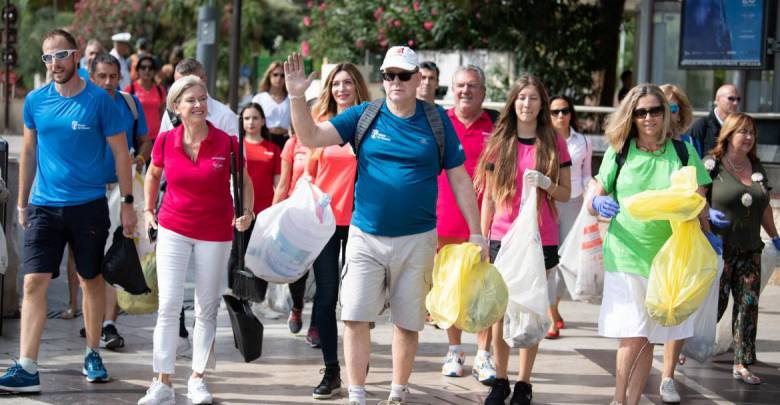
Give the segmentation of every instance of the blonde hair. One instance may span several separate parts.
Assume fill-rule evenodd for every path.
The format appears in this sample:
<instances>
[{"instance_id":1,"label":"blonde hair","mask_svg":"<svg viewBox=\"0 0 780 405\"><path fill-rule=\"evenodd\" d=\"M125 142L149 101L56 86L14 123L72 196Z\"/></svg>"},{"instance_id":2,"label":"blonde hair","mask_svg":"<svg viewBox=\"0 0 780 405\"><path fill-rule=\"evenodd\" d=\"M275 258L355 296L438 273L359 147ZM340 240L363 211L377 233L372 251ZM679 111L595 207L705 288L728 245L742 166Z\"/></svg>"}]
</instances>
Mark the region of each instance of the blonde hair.
<instances>
[{"instance_id":1,"label":"blonde hair","mask_svg":"<svg viewBox=\"0 0 780 405\"><path fill-rule=\"evenodd\" d=\"M196 76L192 75L182 76L179 80L176 80L170 88L167 95L166 106L169 110L173 111L175 110L174 106L179 100L184 92L195 86L200 86L205 91L207 91L206 87L202 80Z\"/></svg>"},{"instance_id":2,"label":"blonde hair","mask_svg":"<svg viewBox=\"0 0 780 405\"><path fill-rule=\"evenodd\" d=\"M556 139L557 135L552 125L548 96L543 84L537 77L524 73L515 83L508 96L506 102L496 123L495 129L480 156L475 175L474 181L476 189L480 192L488 189L499 212L507 207L511 208L517 189L517 174L518 132L515 102L521 90L532 85L540 95L540 110L537 116L536 138L535 142L536 158L535 169L549 177L557 184L559 180L559 158ZM486 185L487 172L491 172L491 181ZM551 209L555 209L551 203Z\"/></svg>"},{"instance_id":3,"label":"blonde hair","mask_svg":"<svg viewBox=\"0 0 780 405\"><path fill-rule=\"evenodd\" d=\"M264 74L259 87L258 92L267 92L270 90L271 86L270 80L272 72L278 68L283 68L283 63L280 61L274 61L269 65ZM287 91L286 86L282 86L284 94L287 95Z\"/></svg>"},{"instance_id":4,"label":"blonde hair","mask_svg":"<svg viewBox=\"0 0 780 405\"><path fill-rule=\"evenodd\" d=\"M710 155L717 160L720 160L725 154L728 148L731 137L740 129L747 127L753 130L753 137L754 141L750 151L748 152L748 156L751 162L758 162L757 149L757 144L758 134L756 125L752 117L744 113L733 113L728 115L724 121L714 148L710 151Z\"/></svg>"},{"instance_id":5,"label":"blonde hair","mask_svg":"<svg viewBox=\"0 0 780 405\"><path fill-rule=\"evenodd\" d=\"M620 103L616 111L611 114L607 117L605 128L605 135L608 142L615 152L620 152L627 141L632 137L636 137L638 132L634 122L633 114L639 99L647 95L654 95L664 109L664 116L661 130L657 145L663 145L670 137L671 120L670 115L669 104L661 89L657 85L651 84L642 84L636 86L630 90Z\"/></svg>"},{"instance_id":6,"label":"blonde hair","mask_svg":"<svg viewBox=\"0 0 780 405\"><path fill-rule=\"evenodd\" d=\"M661 89L668 100L674 97L678 102L679 110L678 114L679 118L679 122L672 122L671 124L675 136L684 134L688 129L693 120L693 109L685 92L677 86L673 84L665 84L660 86Z\"/></svg>"}]
</instances>

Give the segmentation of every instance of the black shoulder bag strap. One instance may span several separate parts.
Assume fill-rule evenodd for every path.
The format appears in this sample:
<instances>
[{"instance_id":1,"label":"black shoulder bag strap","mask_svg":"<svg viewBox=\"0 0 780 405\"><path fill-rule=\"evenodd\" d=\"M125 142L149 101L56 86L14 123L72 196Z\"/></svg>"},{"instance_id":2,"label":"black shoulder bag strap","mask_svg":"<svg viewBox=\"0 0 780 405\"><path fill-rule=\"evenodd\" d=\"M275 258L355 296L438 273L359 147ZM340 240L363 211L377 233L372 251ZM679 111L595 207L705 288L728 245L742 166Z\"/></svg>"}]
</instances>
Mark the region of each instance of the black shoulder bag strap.
<instances>
[{"instance_id":1,"label":"black shoulder bag strap","mask_svg":"<svg viewBox=\"0 0 780 405\"><path fill-rule=\"evenodd\" d=\"M617 166L615 178L612 187L613 193L616 193L617 180L621 170L627 158L629 152L631 139L634 137L630 137L625 142L621 150L616 156L616 162ZM688 150L684 142L680 140L672 139L672 144L678 157L682 164L682 166L687 166L689 161L689 155Z\"/></svg>"},{"instance_id":2,"label":"black shoulder bag strap","mask_svg":"<svg viewBox=\"0 0 780 405\"><path fill-rule=\"evenodd\" d=\"M354 138L354 149L355 155L357 158L360 146L364 137L375 120L378 115L381 108L384 103L384 99L379 99L371 102L360 116L357 126Z\"/></svg>"},{"instance_id":3,"label":"black shoulder bag strap","mask_svg":"<svg viewBox=\"0 0 780 405\"><path fill-rule=\"evenodd\" d=\"M444 156L445 136L444 125L442 121L437 107L435 104L427 102L423 102L424 109L426 117L431 128L438 147L439 155L439 164L440 172L443 168L444 164Z\"/></svg>"}]
</instances>

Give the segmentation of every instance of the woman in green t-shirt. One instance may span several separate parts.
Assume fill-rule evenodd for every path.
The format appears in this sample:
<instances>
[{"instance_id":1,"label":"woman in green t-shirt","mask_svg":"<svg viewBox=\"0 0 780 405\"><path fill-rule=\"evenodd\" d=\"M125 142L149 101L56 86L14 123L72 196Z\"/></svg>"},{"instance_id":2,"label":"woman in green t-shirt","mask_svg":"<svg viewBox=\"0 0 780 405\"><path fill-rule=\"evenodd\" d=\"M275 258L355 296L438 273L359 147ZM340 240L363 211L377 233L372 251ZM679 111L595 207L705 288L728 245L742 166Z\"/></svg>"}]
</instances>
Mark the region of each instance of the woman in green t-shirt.
<instances>
[{"instance_id":1,"label":"woman in green t-shirt","mask_svg":"<svg viewBox=\"0 0 780 405\"><path fill-rule=\"evenodd\" d=\"M605 133L610 146L605 153L597 178L598 184L596 196L588 203L592 214L612 219L603 245L605 274L603 298L599 322L599 335L620 339L616 368L616 384L613 404L638 404L651 368L653 345L675 339L684 339L693 335L693 321L687 321L675 327L662 327L649 316L643 306L652 260L672 233L669 221L638 221L619 209L625 198L643 191L666 189L670 186L670 175L684 165L681 157L671 139L670 107L660 87L646 83L632 88L621 102L616 112L609 116ZM710 178L693 148L686 143L687 164L696 168L698 185L703 186L710 183ZM710 231L705 209L700 217L702 228L717 252L719 241ZM700 187L699 192L704 196L706 188ZM618 158L624 162L619 165Z\"/></svg>"},{"instance_id":2,"label":"woman in green t-shirt","mask_svg":"<svg viewBox=\"0 0 780 405\"><path fill-rule=\"evenodd\" d=\"M761 380L746 367L755 361L755 347L761 275L761 256L764 245L760 235L761 226L771 236L774 247L780 251L780 239L773 219L767 175L757 156L756 149L757 130L753 120L748 114L736 113L728 116L724 122L715 147L704 161L713 179L708 195L710 204L715 208L722 211L731 222L731 226L718 231L724 242L723 260L724 266L720 284L718 319L722 316L726 308L730 293L734 299L732 330L734 334L734 348L733 377L749 384L759 384Z\"/></svg>"}]
</instances>

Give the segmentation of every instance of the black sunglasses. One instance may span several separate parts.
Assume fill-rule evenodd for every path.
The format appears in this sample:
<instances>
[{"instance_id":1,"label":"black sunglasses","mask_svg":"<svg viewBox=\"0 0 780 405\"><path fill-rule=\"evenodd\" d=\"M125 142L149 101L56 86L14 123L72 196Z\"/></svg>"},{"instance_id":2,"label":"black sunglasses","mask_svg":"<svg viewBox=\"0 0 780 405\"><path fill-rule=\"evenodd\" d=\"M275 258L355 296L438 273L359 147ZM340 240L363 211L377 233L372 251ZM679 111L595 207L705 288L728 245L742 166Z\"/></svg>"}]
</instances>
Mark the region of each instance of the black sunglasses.
<instances>
[{"instance_id":1,"label":"black sunglasses","mask_svg":"<svg viewBox=\"0 0 780 405\"><path fill-rule=\"evenodd\" d=\"M728 99L727 100L731 102L739 102L741 101L741 97L730 96L726 98Z\"/></svg>"},{"instance_id":2,"label":"black sunglasses","mask_svg":"<svg viewBox=\"0 0 780 405\"><path fill-rule=\"evenodd\" d=\"M154 66L152 65L148 65L144 64L146 65L140 65L138 68L138 70L154 70Z\"/></svg>"},{"instance_id":3,"label":"black sunglasses","mask_svg":"<svg viewBox=\"0 0 780 405\"><path fill-rule=\"evenodd\" d=\"M554 109L550 111L552 116L556 116L560 114L567 115L569 115L572 111L571 109L567 107L568 108L558 109Z\"/></svg>"},{"instance_id":4,"label":"black sunglasses","mask_svg":"<svg viewBox=\"0 0 780 405\"><path fill-rule=\"evenodd\" d=\"M401 81L404 82L409 81L416 72L403 72L399 73L382 73L383 80L390 82L394 81L396 77Z\"/></svg>"},{"instance_id":5,"label":"black sunglasses","mask_svg":"<svg viewBox=\"0 0 780 405\"><path fill-rule=\"evenodd\" d=\"M634 110L633 113L634 118L646 119L648 113L652 117L658 117L664 114L664 106L656 106L648 109L642 108Z\"/></svg>"}]
</instances>

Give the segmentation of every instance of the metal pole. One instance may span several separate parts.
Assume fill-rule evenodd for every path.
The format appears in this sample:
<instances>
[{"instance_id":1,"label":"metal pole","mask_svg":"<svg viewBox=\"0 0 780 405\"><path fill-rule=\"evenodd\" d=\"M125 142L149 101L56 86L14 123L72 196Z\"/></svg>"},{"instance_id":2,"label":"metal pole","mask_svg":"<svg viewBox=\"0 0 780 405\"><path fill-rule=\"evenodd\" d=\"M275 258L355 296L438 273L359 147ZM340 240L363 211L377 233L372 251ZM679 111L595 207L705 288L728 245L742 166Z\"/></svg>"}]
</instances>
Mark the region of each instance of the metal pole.
<instances>
[{"instance_id":1,"label":"metal pole","mask_svg":"<svg viewBox=\"0 0 780 405\"><path fill-rule=\"evenodd\" d=\"M640 7L639 24L639 41L637 76L637 83L646 83L650 82L652 55L652 41L653 37L652 33L653 17L653 0L642 0Z\"/></svg>"},{"instance_id":2,"label":"metal pole","mask_svg":"<svg viewBox=\"0 0 780 405\"><path fill-rule=\"evenodd\" d=\"M216 46L218 13L216 8L212 6L201 6L198 11L198 25L196 59L203 64L208 80L207 87L209 92L213 97L215 94L216 68L217 51Z\"/></svg>"},{"instance_id":3,"label":"metal pole","mask_svg":"<svg viewBox=\"0 0 780 405\"><path fill-rule=\"evenodd\" d=\"M780 6L776 6L776 25L775 36L773 45L774 51L774 72L773 87L772 110L776 112L780 112L780 78L778 75L780 72L780 49L776 44L780 39Z\"/></svg>"},{"instance_id":4,"label":"metal pole","mask_svg":"<svg viewBox=\"0 0 780 405\"><path fill-rule=\"evenodd\" d=\"M233 6L231 20L231 36L229 62L229 89L228 98L230 108L234 111L238 111L239 83L240 53L241 12L242 0L232 0Z\"/></svg>"},{"instance_id":5,"label":"metal pole","mask_svg":"<svg viewBox=\"0 0 780 405\"><path fill-rule=\"evenodd\" d=\"M10 66L4 63L5 67L4 90L4 132L8 134L10 126L10 88L9 84L10 78ZM7 35L9 27L8 21L4 21L4 55L7 55L9 50L8 35ZM10 0L5 0L5 9L7 10L10 4Z\"/></svg>"}]
</instances>

